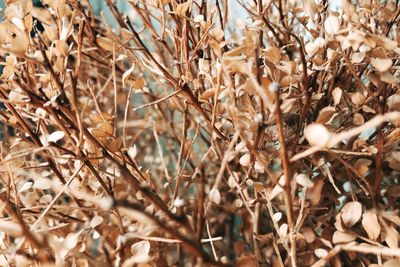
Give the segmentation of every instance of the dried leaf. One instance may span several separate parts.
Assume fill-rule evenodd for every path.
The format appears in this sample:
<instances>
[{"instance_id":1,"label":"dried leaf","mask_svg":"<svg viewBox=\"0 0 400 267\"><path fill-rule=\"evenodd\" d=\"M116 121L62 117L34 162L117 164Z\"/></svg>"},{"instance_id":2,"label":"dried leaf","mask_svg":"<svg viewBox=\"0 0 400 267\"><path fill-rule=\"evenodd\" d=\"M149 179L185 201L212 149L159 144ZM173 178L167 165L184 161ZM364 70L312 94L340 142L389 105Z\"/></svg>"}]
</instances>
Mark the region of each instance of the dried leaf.
<instances>
[{"instance_id":1,"label":"dried leaf","mask_svg":"<svg viewBox=\"0 0 400 267\"><path fill-rule=\"evenodd\" d=\"M247 152L248 150L247 146L246 148L246 143L243 141L240 142L236 145L234 149L236 150L234 151L243 152Z\"/></svg>"},{"instance_id":2,"label":"dried leaf","mask_svg":"<svg viewBox=\"0 0 400 267\"><path fill-rule=\"evenodd\" d=\"M178 5L175 10L176 13L181 16L185 16L186 11L189 9L190 5L191 2L189 1L183 3Z\"/></svg>"},{"instance_id":3,"label":"dried leaf","mask_svg":"<svg viewBox=\"0 0 400 267\"><path fill-rule=\"evenodd\" d=\"M354 92L356 93L351 94L351 100L354 104L358 106L362 105L365 101L365 96L359 92Z\"/></svg>"},{"instance_id":4,"label":"dried leaf","mask_svg":"<svg viewBox=\"0 0 400 267\"><path fill-rule=\"evenodd\" d=\"M385 240L388 246L391 248L397 249L398 248L399 238L399 234L393 226L389 226L385 228L386 231Z\"/></svg>"},{"instance_id":5,"label":"dried leaf","mask_svg":"<svg viewBox=\"0 0 400 267\"><path fill-rule=\"evenodd\" d=\"M276 47L271 47L263 51L263 53L266 59L267 60L271 62L275 65L279 65L281 56L280 51L280 49Z\"/></svg>"},{"instance_id":6,"label":"dried leaf","mask_svg":"<svg viewBox=\"0 0 400 267\"><path fill-rule=\"evenodd\" d=\"M12 102L25 102L29 101L29 98L24 94L16 91L16 90L9 92L8 99Z\"/></svg>"},{"instance_id":7,"label":"dried leaf","mask_svg":"<svg viewBox=\"0 0 400 267\"><path fill-rule=\"evenodd\" d=\"M315 241L316 237L315 233L314 232L311 228L307 227L302 227L301 232L305 238L307 243L313 243Z\"/></svg>"},{"instance_id":8,"label":"dried leaf","mask_svg":"<svg viewBox=\"0 0 400 267\"><path fill-rule=\"evenodd\" d=\"M374 37L376 41L378 47L384 47L387 51L395 50L398 46L397 42L386 37L381 35L375 35Z\"/></svg>"},{"instance_id":9,"label":"dried leaf","mask_svg":"<svg viewBox=\"0 0 400 267\"><path fill-rule=\"evenodd\" d=\"M359 52L355 52L357 53L353 53L351 57L351 61L353 64L357 64L362 62L364 59L366 55L365 53Z\"/></svg>"},{"instance_id":10,"label":"dried leaf","mask_svg":"<svg viewBox=\"0 0 400 267\"><path fill-rule=\"evenodd\" d=\"M136 243L131 246L131 251L133 256L129 259L129 261L131 264L138 263L142 263L149 262L151 259L150 255L149 257L150 247L150 242L146 240L142 241L140 241Z\"/></svg>"},{"instance_id":11,"label":"dried leaf","mask_svg":"<svg viewBox=\"0 0 400 267\"><path fill-rule=\"evenodd\" d=\"M104 121L103 117L99 114L93 114L88 117L92 120L92 122L96 123L100 123L104 122Z\"/></svg>"},{"instance_id":12,"label":"dried leaf","mask_svg":"<svg viewBox=\"0 0 400 267\"><path fill-rule=\"evenodd\" d=\"M81 233L81 231L76 232L78 233L69 233L63 243L65 249L68 251L76 247L77 244L79 240L79 237Z\"/></svg>"},{"instance_id":13,"label":"dried leaf","mask_svg":"<svg viewBox=\"0 0 400 267\"><path fill-rule=\"evenodd\" d=\"M309 175L303 174L297 174L295 177L298 184L304 187L313 187L314 184L312 180L311 180Z\"/></svg>"},{"instance_id":14,"label":"dried leaf","mask_svg":"<svg viewBox=\"0 0 400 267\"><path fill-rule=\"evenodd\" d=\"M382 72L386 71L390 69L392 65L392 59L388 58L374 58L374 57L370 59L371 65L377 69L378 71Z\"/></svg>"},{"instance_id":15,"label":"dried leaf","mask_svg":"<svg viewBox=\"0 0 400 267\"><path fill-rule=\"evenodd\" d=\"M282 192L283 192L283 188L285 184L285 177L282 175L279 179L278 184L274 186L274 187L271 192L269 197L270 197L271 201L273 199Z\"/></svg>"},{"instance_id":16,"label":"dried leaf","mask_svg":"<svg viewBox=\"0 0 400 267\"><path fill-rule=\"evenodd\" d=\"M310 18L313 18L317 11L317 7L314 1L315 0L303 0L302 2L302 6L304 10Z\"/></svg>"},{"instance_id":17,"label":"dried leaf","mask_svg":"<svg viewBox=\"0 0 400 267\"><path fill-rule=\"evenodd\" d=\"M208 89L201 94L199 98L199 101L208 101L208 99L214 96L216 92L216 89L215 88L211 88L209 89Z\"/></svg>"},{"instance_id":18,"label":"dried leaf","mask_svg":"<svg viewBox=\"0 0 400 267\"><path fill-rule=\"evenodd\" d=\"M297 99L293 98L289 98L291 99L285 99L281 105L281 109L283 113L286 113L291 112L297 102Z\"/></svg>"},{"instance_id":19,"label":"dried leaf","mask_svg":"<svg viewBox=\"0 0 400 267\"><path fill-rule=\"evenodd\" d=\"M362 110L367 113L370 113L374 114L376 113L375 109L373 109L370 107L366 105L363 105Z\"/></svg>"},{"instance_id":20,"label":"dried leaf","mask_svg":"<svg viewBox=\"0 0 400 267\"><path fill-rule=\"evenodd\" d=\"M123 38L128 40L134 38L134 34L133 34L128 30L124 28L122 28L121 30L120 28L120 33L122 37Z\"/></svg>"},{"instance_id":21,"label":"dried leaf","mask_svg":"<svg viewBox=\"0 0 400 267\"><path fill-rule=\"evenodd\" d=\"M256 160L254 164L254 170L259 173L264 173L265 171L264 166L261 161Z\"/></svg>"},{"instance_id":22,"label":"dried leaf","mask_svg":"<svg viewBox=\"0 0 400 267\"><path fill-rule=\"evenodd\" d=\"M273 215L273 219L277 222L279 222L282 217L282 213L280 212L275 213Z\"/></svg>"},{"instance_id":23,"label":"dried leaf","mask_svg":"<svg viewBox=\"0 0 400 267\"><path fill-rule=\"evenodd\" d=\"M342 243L347 243L355 240L358 237L354 234L348 233L347 232L335 231L332 238L332 242L335 244Z\"/></svg>"},{"instance_id":24,"label":"dried leaf","mask_svg":"<svg viewBox=\"0 0 400 267\"><path fill-rule=\"evenodd\" d=\"M361 219L362 213L362 207L361 203L354 201L350 202L349 202L344 205L341 211L341 218L344 226L348 228L352 227L354 225Z\"/></svg>"},{"instance_id":25,"label":"dried leaf","mask_svg":"<svg viewBox=\"0 0 400 267\"><path fill-rule=\"evenodd\" d=\"M110 38L100 36L96 38L96 41L101 48L107 51L113 51L114 43Z\"/></svg>"},{"instance_id":26,"label":"dried leaf","mask_svg":"<svg viewBox=\"0 0 400 267\"><path fill-rule=\"evenodd\" d=\"M217 204L220 204L221 202L221 195L218 189L216 188L214 188L210 190L208 196L209 194L209 199L213 202Z\"/></svg>"},{"instance_id":27,"label":"dried leaf","mask_svg":"<svg viewBox=\"0 0 400 267\"><path fill-rule=\"evenodd\" d=\"M64 57L68 55L68 45L66 41L64 40L58 40L55 42L56 54L58 55L62 55Z\"/></svg>"},{"instance_id":28,"label":"dried leaf","mask_svg":"<svg viewBox=\"0 0 400 267\"><path fill-rule=\"evenodd\" d=\"M337 87L332 91L332 95L334 100L334 104L335 106L339 104L342 96L342 90L338 87Z\"/></svg>"},{"instance_id":29,"label":"dried leaf","mask_svg":"<svg viewBox=\"0 0 400 267\"><path fill-rule=\"evenodd\" d=\"M371 211L368 211L363 214L362 225L365 230L367 233L369 238L375 241L377 240L380 234L381 228L377 218L377 214Z\"/></svg>"},{"instance_id":30,"label":"dried leaf","mask_svg":"<svg viewBox=\"0 0 400 267\"><path fill-rule=\"evenodd\" d=\"M318 52L319 48L314 42L310 42L305 45L305 49L308 55L311 57ZM311 1L313 0L309 0Z\"/></svg>"},{"instance_id":31,"label":"dried leaf","mask_svg":"<svg viewBox=\"0 0 400 267\"><path fill-rule=\"evenodd\" d=\"M20 55L18 54L23 54L27 51L29 44L29 40L24 33L20 32L22 33L17 33L13 39L12 40L11 45L11 49L15 54Z\"/></svg>"},{"instance_id":32,"label":"dried leaf","mask_svg":"<svg viewBox=\"0 0 400 267\"><path fill-rule=\"evenodd\" d=\"M393 94L387 98L387 105L390 111L391 110L399 110L400 108L400 94Z\"/></svg>"},{"instance_id":33,"label":"dried leaf","mask_svg":"<svg viewBox=\"0 0 400 267\"><path fill-rule=\"evenodd\" d=\"M95 129L92 130L92 133L96 138L100 138L109 137L113 135L113 129L112 125L108 122L103 122L102 124Z\"/></svg>"},{"instance_id":34,"label":"dried leaf","mask_svg":"<svg viewBox=\"0 0 400 267\"><path fill-rule=\"evenodd\" d=\"M28 190L32 188L33 184L32 182L27 182L23 183L23 185L18 189L18 193L21 193Z\"/></svg>"},{"instance_id":35,"label":"dried leaf","mask_svg":"<svg viewBox=\"0 0 400 267\"><path fill-rule=\"evenodd\" d=\"M322 195L322 190L324 183L322 180L315 180L317 181L313 181L313 187L307 189L306 200L310 201L310 204L313 205L317 205L321 199Z\"/></svg>"},{"instance_id":36,"label":"dried leaf","mask_svg":"<svg viewBox=\"0 0 400 267\"><path fill-rule=\"evenodd\" d=\"M355 113L353 117L353 124L357 126L359 126L363 124L364 124L364 119L363 115L359 113Z\"/></svg>"},{"instance_id":37,"label":"dried leaf","mask_svg":"<svg viewBox=\"0 0 400 267\"><path fill-rule=\"evenodd\" d=\"M56 142L60 140L65 136L65 132L63 131L56 131L54 132L48 136L47 140L49 143L52 142L56 143Z\"/></svg>"},{"instance_id":38,"label":"dried leaf","mask_svg":"<svg viewBox=\"0 0 400 267\"><path fill-rule=\"evenodd\" d=\"M250 155L248 154L244 154L240 159L239 161L242 166L248 167L250 163Z\"/></svg>"},{"instance_id":39,"label":"dried leaf","mask_svg":"<svg viewBox=\"0 0 400 267\"><path fill-rule=\"evenodd\" d=\"M104 220L103 217L97 215L93 217L90 222L89 226L90 228L94 228L101 224Z\"/></svg>"},{"instance_id":40,"label":"dried leaf","mask_svg":"<svg viewBox=\"0 0 400 267\"><path fill-rule=\"evenodd\" d=\"M138 152L137 149L136 145L133 145L135 146L129 148L128 150L128 154L130 157L130 158L134 160L135 159Z\"/></svg>"},{"instance_id":41,"label":"dried leaf","mask_svg":"<svg viewBox=\"0 0 400 267\"><path fill-rule=\"evenodd\" d=\"M119 152L121 149L121 148L123 141L122 137L119 137L117 138L110 143L107 147L108 150L113 153Z\"/></svg>"},{"instance_id":42,"label":"dried leaf","mask_svg":"<svg viewBox=\"0 0 400 267\"><path fill-rule=\"evenodd\" d=\"M131 85L134 89L139 90L140 90L144 87L145 83L144 79L132 80L128 79L127 81L126 79L126 84L127 84Z\"/></svg>"},{"instance_id":43,"label":"dried leaf","mask_svg":"<svg viewBox=\"0 0 400 267\"><path fill-rule=\"evenodd\" d=\"M392 159L389 162L389 167L395 170L400 170L400 151L392 151L389 155L389 159ZM393 190L390 186L389 189Z\"/></svg>"},{"instance_id":44,"label":"dried leaf","mask_svg":"<svg viewBox=\"0 0 400 267\"><path fill-rule=\"evenodd\" d=\"M327 106L329 107L326 107L321 110L320 111L318 117L316 121L316 123L323 124L328 123L331 119L335 113L336 111L337 110L333 107Z\"/></svg>"},{"instance_id":45,"label":"dried leaf","mask_svg":"<svg viewBox=\"0 0 400 267\"><path fill-rule=\"evenodd\" d=\"M394 84L398 83L398 79L394 76L388 71L386 71L380 74L380 76L381 81L382 81L389 84Z\"/></svg>"},{"instance_id":46,"label":"dried leaf","mask_svg":"<svg viewBox=\"0 0 400 267\"><path fill-rule=\"evenodd\" d=\"M331 35L332 35L336 34L339 30L340 26L338 18L335 16L330 15L325 21L324 23L324 27L326 32L327 33Z\"/></svg>"},{"instance_id":47,"label":"dried leaf","mask_svg":"<svg viewBox=\"0 0 400 267\"><path fill-rule=\"evenodd\" d=\"M281 62L281 65L277 66L276 67L280 70L284 72L292 77L291 75L293 75L296 71L297 63L294 61L285 61Z\"/></svg>"},{"instance_id":48,"label":"dried leaf","mask_svg":"<svg viewBox=\"0 0 400 267\"><path fill-rule=\"evenodd\" d=\"M288 224L284 223L280 226L279 231L279 232L282 237L286 237L288 233Z\"/></svg>"},{"instance_id":49,"label":"dried leaf","mask_svg":"<svg viewBox=\"0 0 400 267\"><path fill-rule=\"evenodd\" d=\"M396 197L394 198L400 197L400 185L392 184L394 185L390 185L387 189L387 194L392 197ZM395 153L398 154L400 157L400 153Z\"/></svg>"}]
</instances>

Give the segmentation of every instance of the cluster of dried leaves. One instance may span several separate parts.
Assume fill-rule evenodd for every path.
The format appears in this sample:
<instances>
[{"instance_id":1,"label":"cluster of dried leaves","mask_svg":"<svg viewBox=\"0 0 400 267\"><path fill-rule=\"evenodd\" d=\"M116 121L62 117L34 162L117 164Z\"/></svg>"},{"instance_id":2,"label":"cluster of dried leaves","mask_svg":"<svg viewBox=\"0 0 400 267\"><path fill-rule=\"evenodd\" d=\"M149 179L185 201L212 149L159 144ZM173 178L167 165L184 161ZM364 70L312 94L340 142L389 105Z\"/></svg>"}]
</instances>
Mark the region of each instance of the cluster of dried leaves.
<instances>
[{"instance_id":1,"label":"cluster of dried leaves","mask_svg":"<svg viewBox=\"0 0 400 267\"><path fill-rule=\"evenodd\" d=\"M96 18L89 1L59 0L42 0L42 7L34 6L30 0L9 0L3 14L5 20L0 25L0 49L4 67L0 87L0 118L2 124L0 214L0 266L72 265L77 266L194 266L213 265L268 266L399 266L399 183L400 153L398 146L400 131L400 94L398 90L400 29L397 24L400 8L397 1L343 1L341 10L333 12L327 1L265 1L259 0L238 2L248 14L249 23L232 15L229 1L181 1L175 0L129 1L132 10L123 15L111 0L105 0L119 28L112 29L104 16Z\"/></svg>"}]
</instances>

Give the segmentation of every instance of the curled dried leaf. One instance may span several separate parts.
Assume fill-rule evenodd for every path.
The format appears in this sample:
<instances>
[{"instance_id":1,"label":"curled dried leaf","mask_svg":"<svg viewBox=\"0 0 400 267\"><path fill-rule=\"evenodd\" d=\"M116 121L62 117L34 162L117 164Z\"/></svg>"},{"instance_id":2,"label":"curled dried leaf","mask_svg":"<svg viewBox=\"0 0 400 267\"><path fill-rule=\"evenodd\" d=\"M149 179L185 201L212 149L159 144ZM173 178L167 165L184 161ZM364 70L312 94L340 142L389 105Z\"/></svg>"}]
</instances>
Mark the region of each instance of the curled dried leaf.
<instances>
[{"instance_id":1,"label":"curled dried leaf","mask_svg":"<svg viewBox=\"0 0 400 267\"><path fill-rule=\"evenodd\" d=\"M298 184L304 187L313 187L314 184L312 180L311 180L309 175L305 174L297 174L295 177Z\"/></svg>"},{"instance_id":2,"label":"curled dried leaf","mask_svg":"<svg viewBox=\"0 0 400 267\"><path fill-rule=\"evenodd\" d=\"M318 117L316 121L316 123L323 124L328 123L332 118L336 111L337 110L333 107L328 106L328 107L323 108L319 113Z\"/></svg>"},{"instance_id":3,"label":"curled dried leaf","mask_svg":"<svg viewBox=\"0 0 400 267\"><path fill-rule=\"evenodd\" d=\"M151 259L150 255L149 257L150 248L151 246L149 241L145 240L144 241L140 241L136 243L134 243L131 247L132 257L128 260L130 264L141 263L149 262ZM130 265L125 265L128 266L132 266Z\"/></svg>"},{"instance_id":4,"label":"curled dried leaf","mask_svg":"<svg viewBox=\"0 0 400 267\"><path fill-rule=\"evenodd\" d=\"M341 218L344 226L348 228L352 227L354 225L361 219L362 213L362 207L361 203L356 201L351 201L353 202L349 202L344 205L341 211Z\"/></svg>"}]
</instances>

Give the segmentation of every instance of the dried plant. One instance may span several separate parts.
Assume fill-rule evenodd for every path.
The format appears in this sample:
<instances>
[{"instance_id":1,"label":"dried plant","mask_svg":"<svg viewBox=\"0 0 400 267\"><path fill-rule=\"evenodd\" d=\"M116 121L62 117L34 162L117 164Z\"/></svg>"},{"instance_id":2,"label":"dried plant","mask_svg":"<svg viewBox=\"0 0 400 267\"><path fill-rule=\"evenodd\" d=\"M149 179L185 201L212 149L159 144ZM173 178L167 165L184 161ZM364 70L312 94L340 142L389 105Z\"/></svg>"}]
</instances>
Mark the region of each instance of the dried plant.
<instances>
[{"instance_id":1,"label":"dried plant","mask_svg":"<svg viewBox=\"0 0 400 267\"><path fill-rule=\"evenodd\" d=\"M0 87L1 150L0 235L0 265L7 266L311 266L400 266L399 231L400 225L399 208L400 132L399 53L400 34L398 25L400 8L397 1L343 1L339 11L334 11L327 1L237 1L248 18L234 18L231 1L195 1L161 0L128 1L131 9L127 15L118 10L114 1L105 0L118 26L112 29L104 14L96 17L89 1L63 0L42 0L41 6L34 6L30 0L8 0L6 9L1 14L5 19L0 25L0 47L3 69Z\"/></svg>"}]
</instances>

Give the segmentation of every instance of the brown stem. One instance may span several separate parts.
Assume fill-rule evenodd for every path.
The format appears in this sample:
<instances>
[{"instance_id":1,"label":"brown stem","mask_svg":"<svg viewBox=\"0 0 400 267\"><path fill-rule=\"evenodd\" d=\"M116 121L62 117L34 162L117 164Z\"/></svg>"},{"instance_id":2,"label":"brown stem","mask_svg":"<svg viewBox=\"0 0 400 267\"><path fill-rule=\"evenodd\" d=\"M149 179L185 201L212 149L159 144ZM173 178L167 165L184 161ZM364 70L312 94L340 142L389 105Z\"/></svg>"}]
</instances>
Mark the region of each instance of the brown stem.
<instances>
[{"instance_id":1,"label":"brown stem","mask_svg":"<svg viewBox=\"0 0 400 267\"><path fill-rule=\"evenodd\" d=\"M282 113L280 108L279 89L274 92L275 109L274 112L275 118L278 134L278 139L280 146L280 152L282 163L283 172L285 179L285 184L283 188L284 197L286 210L287 214L287 219L288 227L290 230L291 255L290 256L292 264L292 267L297 266L296 245L296 238L293 234L294 227L293 208L291 193L291 172L285 140L283 125Z\"/></svg>"}]
</instances>

